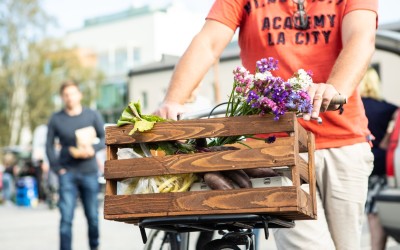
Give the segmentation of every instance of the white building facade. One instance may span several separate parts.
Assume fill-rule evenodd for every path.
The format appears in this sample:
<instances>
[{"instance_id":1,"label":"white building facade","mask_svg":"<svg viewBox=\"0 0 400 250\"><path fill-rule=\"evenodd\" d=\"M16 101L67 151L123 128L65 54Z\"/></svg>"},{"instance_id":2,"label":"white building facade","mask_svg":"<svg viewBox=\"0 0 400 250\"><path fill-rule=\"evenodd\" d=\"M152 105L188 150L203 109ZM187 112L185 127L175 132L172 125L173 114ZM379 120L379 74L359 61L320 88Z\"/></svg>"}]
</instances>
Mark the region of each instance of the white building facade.
<instances>
[{"instance_id":1,"label":"white building facade","mask_svg":"<svg viewBox=\"0 0 400 250\"><path fill-rule=\"evenodd\" d=\"M179 56L188 45L195 34L200 28L205 19L189 12L179 5L173 5L171 4L164 7L157 7L145 6L136 8L132 8L116 13L93 18L86 20L82 28L68 32L64 38L65 44L69 47L86 49L92 51L96 58L96 67L104 73L105 77L105 81L100 93L98 104L99 109L103 111L103 114L119 112L123 106L127 101L126 95L127 77L128 71L142 65L160 61L164 55L172 55ZM112 116L111 121L115 120L115 116Z\"/></svg>"}]
</instances>

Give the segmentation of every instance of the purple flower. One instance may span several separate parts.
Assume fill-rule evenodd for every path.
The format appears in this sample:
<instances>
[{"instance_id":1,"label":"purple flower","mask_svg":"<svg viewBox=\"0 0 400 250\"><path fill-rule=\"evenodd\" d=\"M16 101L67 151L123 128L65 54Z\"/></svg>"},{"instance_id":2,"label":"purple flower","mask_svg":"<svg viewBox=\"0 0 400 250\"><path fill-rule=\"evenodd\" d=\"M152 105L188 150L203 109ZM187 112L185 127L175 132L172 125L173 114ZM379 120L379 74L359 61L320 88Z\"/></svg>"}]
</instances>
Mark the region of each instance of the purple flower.
<instances>
[{"instance_id":1,"label":"purple flower","mask_svg":"<svg viewBox=\"0 0 400 250\"><path fill-rule=\"evenodd\" d=\"M268 58L264 58L256 62L256 74L254 75L250 74L248 70L243 67L236 67L233 72L234 74L235 85L233 95L242 97L244 101L237 113L233 112L232 115L251 114L274 114L274 119L277 120L284 114L289 111L299 113L309 113L312 109L312 105L308 93L295 87L293 84L278 77L274 76L269 72L278 69L278 61L271 57ZM307 71L308 76L312 75L312 71ZM235 99L235 96L230 99Z\"/></svg>"},{"instance_id":2,"label":"purple flower","mask_svg":"<svg viewBox=\"0 0 400 250\"><path fill-rule=\"evenodd\" d=\"M252 101L256 101L260 98L259 97L255 92L251 90L252 91L249 91L247 99L247 103L251 103Z\"/></svg>"},{"instance_id":3,"label":"purple flower","mask_svg":"<svg viewBox=\"0 0 400 250\"><path fill-rule=\"evenodd\" d=\"M271 71L279 69L278 68L278 60L275 59L271 57L267 58L269 59L264 58L256 62L256 65L258 72L263 73L267 71Z\"/></svg>"}]
</instances>

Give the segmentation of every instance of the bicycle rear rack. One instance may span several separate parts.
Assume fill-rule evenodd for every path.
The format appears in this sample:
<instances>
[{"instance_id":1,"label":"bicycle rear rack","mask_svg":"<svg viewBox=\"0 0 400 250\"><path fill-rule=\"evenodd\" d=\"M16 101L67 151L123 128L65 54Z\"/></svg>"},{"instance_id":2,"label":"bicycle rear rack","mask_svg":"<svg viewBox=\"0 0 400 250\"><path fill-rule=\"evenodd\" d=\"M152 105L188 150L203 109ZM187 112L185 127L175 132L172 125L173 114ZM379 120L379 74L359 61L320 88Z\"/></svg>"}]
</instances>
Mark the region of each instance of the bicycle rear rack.
<instances>
[{"instance_id":1,"label":"bicycle rear rack","mask_svg":"<svg viewBox=\"0 0 400 250\"><path fill-rule=\"evenodd\" d=\"M274 217L266 215L246 214L234 214L230 215L212 215L190 216L161 217L147 218L139 222L139 227L144 245L147 241L147 236L145 230L145 228L161 230L169 232L181 233L185 232L206 231L224 230L235 231L242 229L248 229L263 228L266 240L269 238L269 228L294 228L295 222L291 220L284 220Z\"/></svg>"}]
</instances>

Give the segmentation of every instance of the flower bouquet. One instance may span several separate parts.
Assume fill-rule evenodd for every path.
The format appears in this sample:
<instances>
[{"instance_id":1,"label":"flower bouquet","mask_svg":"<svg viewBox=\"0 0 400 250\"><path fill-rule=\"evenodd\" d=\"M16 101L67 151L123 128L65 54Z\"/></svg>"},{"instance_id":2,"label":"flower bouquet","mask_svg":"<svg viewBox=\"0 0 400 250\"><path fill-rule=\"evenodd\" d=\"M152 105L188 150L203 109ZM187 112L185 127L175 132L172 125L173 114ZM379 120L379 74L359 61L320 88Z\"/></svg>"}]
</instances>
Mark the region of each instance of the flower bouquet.
<instances>
[{"instance_id":1,"label":"flower bouquet","mask_svg":"<svg viewBox=\"0 0 400 250\"><path fill-rule=\"evenodd\" d=\"M272 72L278 69L278 61L271 57L262 59L256 63L256 69L255 74L251 74L245 67L236 67L233 72L234 78L234 84L229 98L226 116L229 117L236 116L273 114L275 120L287 112L294 112L297 114L306 113L310 113L312 109L312 103L307 92L308 87L312 84L312 72L301 69L294 73L292 77L286 81L280 77L273 76ZM221 145L239 142L242 137L227 137L225 138L216 138L210 145Z\"/></svg>"},{"instance_id":2,"label":"flower bouquet","mask_svg":"<svg viewBox=\"0 0 400 250\"><path fill-rule=\"evenodd\" d=\"M312 104L309 96L306 91L312 83L312 72L301 69L294 73L292 77L286 81L280 77L274 76L272 72L278 69L278 61L271 57L257 61L255 74L251 74L245 67L237 67L233 70L234 80L233 87L230 95L226 112L226 117L239 116L273 114L276 121L286 112L309 113L312 109ZM150 150L162 151L167 155L187 153L206 152L224 150L234 150L234 147L226 147L225 144L243 143L244 139L249 137L254 138L252 135L244 136L218 137L205 140L176 141L142 144L133 147L136 156L143 157L151 157ZM159 192L179 192L188 190L191 184L198 179L195 174L184 174L177 176L143 177L133 180L126 180L130 190L134 193ZM269 169L253 169L207 173L201 176L210 187L217 189L234 188L234 186L245 187L251 187L248 177L263 177L276 175L273 170ZM151 130L156 122L162 122L166 120L153 115L145 115L141 114L140 104L131 102L123 112L117 126L134 123L134 127L130 133L142 132ZM215 183L226 177L230 180L223 180L224 185L220 186ZM271 143L275 139L270 139ZM207 179L211 181L208 184Z\"/></svg>"},{"instance_id":3,"label":"flower bouquet","mask_svg":"<svg viewBox=\"0 0 400 250\"><path fill-rule=\"evenodd\" d=\"M270 58L257 61L255 75L249 73L249 71L243 67L236 67L233 72L234 76L234 85L229 100L229 104L227 116L253 115L256 114L274 114L277 121L285 112L308 113L311 111L312 107L308 93L306 92L308 88L312 83L312 72L301 69L286 81L279 77L273 76L272 71L278 70L278 61L270 57Z\"/></svg>"}]
</instances>

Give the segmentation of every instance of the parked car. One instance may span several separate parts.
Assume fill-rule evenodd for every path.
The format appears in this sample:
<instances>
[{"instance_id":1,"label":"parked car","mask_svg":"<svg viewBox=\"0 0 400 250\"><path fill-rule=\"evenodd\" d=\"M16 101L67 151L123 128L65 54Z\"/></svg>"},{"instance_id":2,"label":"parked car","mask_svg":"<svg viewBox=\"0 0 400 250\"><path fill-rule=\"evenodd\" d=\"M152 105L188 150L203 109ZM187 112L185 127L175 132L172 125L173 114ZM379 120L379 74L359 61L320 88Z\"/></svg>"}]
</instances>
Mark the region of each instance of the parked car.
<instances>
[{"instance_id":1,"label":"parked car","mask_svg":"<svg viewBox=\"0 0 400 250\"><path fill-rule=\"evenodd\" d=\"M400 143L398 143L400 138L400 116L397 117L395 129L392 134L387 157L387 172L388 188L379 193L376 198L376 202L378 210L378 215L385 230L389 236L393 237L396 241L400 242ZM400 33L396 32L386 31L377 31L376 44L376 48L379 50L383 50L399 57L400 57Z\"/></svg>"}]
</instances>

